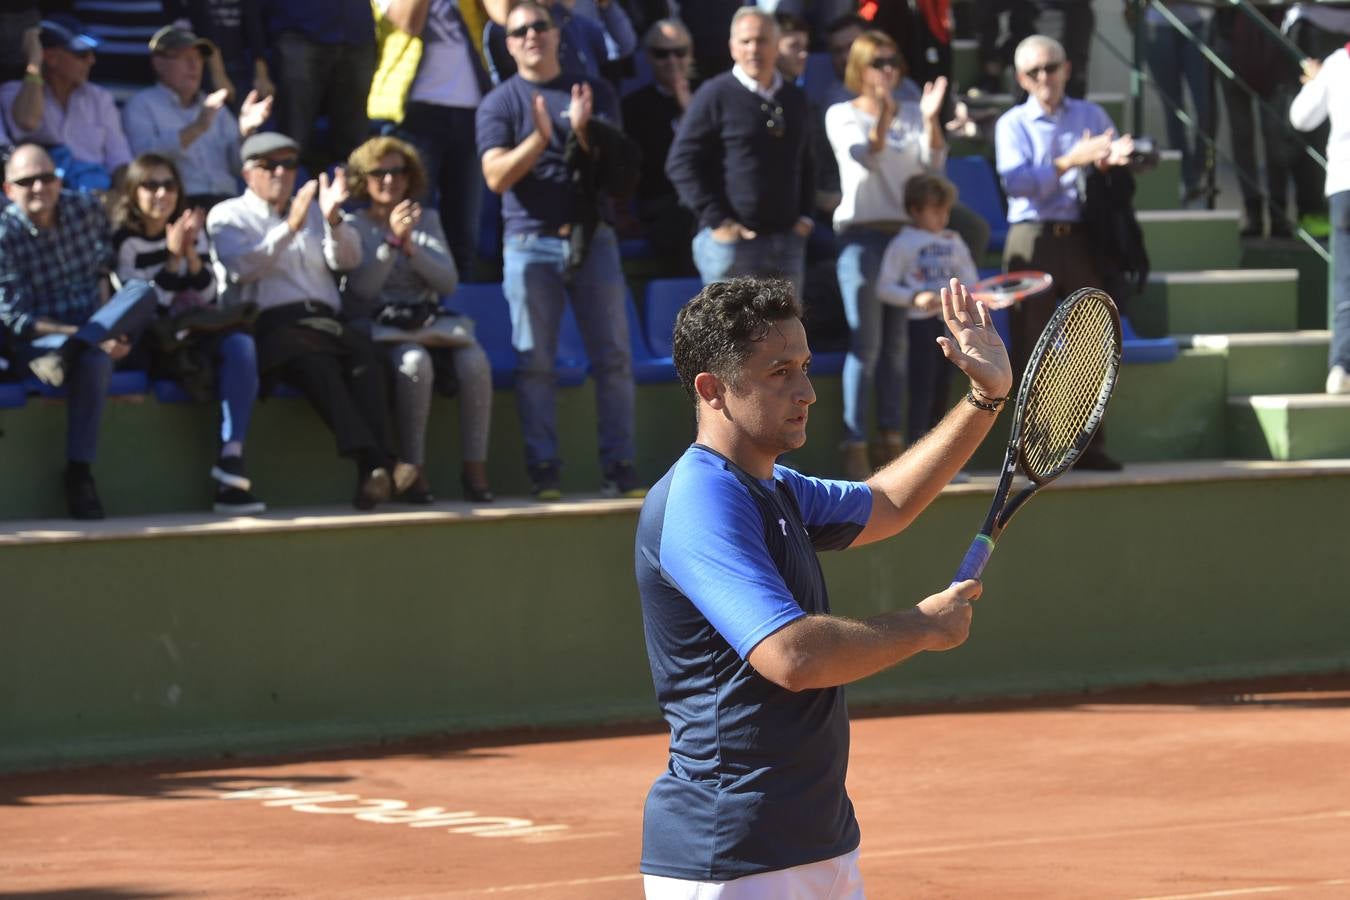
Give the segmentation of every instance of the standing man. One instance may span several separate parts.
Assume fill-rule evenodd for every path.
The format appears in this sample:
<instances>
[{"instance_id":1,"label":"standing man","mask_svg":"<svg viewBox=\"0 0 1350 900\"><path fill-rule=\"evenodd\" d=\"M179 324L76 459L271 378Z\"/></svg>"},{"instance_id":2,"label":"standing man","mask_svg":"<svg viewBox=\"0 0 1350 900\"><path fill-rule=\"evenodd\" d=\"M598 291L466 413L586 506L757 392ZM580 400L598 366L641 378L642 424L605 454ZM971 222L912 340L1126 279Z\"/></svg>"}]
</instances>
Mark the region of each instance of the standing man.
<instances>
[{"instance_id":1,"label":"standing man","mask_svg":"<svg viewBox=\"0 0 1350 900\"><path fill-rule=\"evenodd\" d=\"M815 399L801 306L784 280L740 278L709 285L680 312L674 331L675 366L696 410L697 440L652 490L639 517L635 562L647 645L658 701L671 728L670 763L646 798L642 864L648 900L730 900L806 896L847 900L863 897L858 858L859 829L845 787L849 739L844 686L926 650L946 650L966 640L979 581L962 581L911 606L860 621L833 616L816 552L858 546L892 536L907 527L953 478L990 430L1012 381L1008 358L987 314L954 279L940 294L949 336L938 339L945 355L971 379L971 391L926 438L865 482L821 481L775 464L779 456L804 445L809 408Z\"/></svg>"},{"instance_id":2,"label":"standing man","mask_svg":"<svg viewBox=\"0 0 1350 900\"><path fill-rule=\"evenodd\" d=\"M1095 103L1065 96L1071 68L1061 44L1044 35L1033 35L1020 42L1013 57L1018 82L1029 95L1026 101L1003 114L995 124L996 165L1008 200L1008 220L1011 224L1003 255L1004 271L1035 270L1047 272L1054 278L1054 292L1019 303L1010 312L1012 364L1015 372L1021 373L1036 342L1059 302L1080 288L1105 284L1083 218L1083 187L1085 170L1092 166L1102 170L1127 165L1134 146L1129 134L1118 138L1108 114ZM1080 469L1119 470L1122 465L1103 450L1104 432L1100 427L1090 445L1075 465Z\"/></svg>"},{"instance_id":3,"label":"standing man","mask_svg":"<svg viewBox=\"0 0 1350 900\"><path fill-rule=\"evenodd\" d=\"M794 85L786 82L776 67L779 34L772 15L757 7L741 7L732 18L729 47L735 63L731 71L707 80L695 93L667 158L666 171L684 204L697 218L700 228L692 243L693 258L705 285L734 275L760 275L788 278L800 296L805 272L805 242L813 227L814 182L808 144L811 121L806 96Z\"/></svg>"},{"instance_id":4,"label":"standing man","mask_svg":"<svg viewBox=\"0 0 1350 900\"><path fill-rule=\"evenodd\" d=\"M63 479L69 515L76 519L103 519L104 513L92 476L103 409L115 361L123 358L156 313L156 292L146 281L130 280L109 301L107 276L113 265L111 230L100 199L90 194L64 190L49 154L36 144L22 144L11 153L4 170L4 193L10 202L0 213L0 316L12 355L48 385L68 387L67 463Z\"/></svg>"},{"instance_id":5,"label":"standing man","mask_svg":"<svg viewBox=\"0 0 1350 900\"><path fill-rule=\"evenodd\" d=\"M482 170L488 188L504 196L504 291L511 310L513 344L519 355L516 392L534 498L547 501L560 500L560 460L555 421L556 357L561 320L569 295L595 380L603 494L638 498L646 494L634 466L634 386L625 305L625 289L606 190L577 190L573 181L586 182L587 176L629 163L636 172L632 145L617 128L619 106L614 92L607 84L561 68L558 57L559 33L546 5L525 0L512 8L506 20L506 44L518 71L487 95L477 111L477 134Z\"/></svg>"},{"instance_id":6,"label":"standing man","mask_svg":"<svg viewBox=\"0 0 1350 900\"><path fill-rule=\"evenodd\" d=\"M258 130L271 113L272 98L260 99L255 89L244 99L238 120L227 107L227 91L223 87L207 94L201 89L205 60L216 52L212 43L183 28L164 26L150 40L151 63L156 75L156 85L132 96L125 105L123 119L130 144L135 154L153 153L174 161L182 176L187 206L209 208L219 201L235 196L241 140Z\"/></svg>"}]
</instances>

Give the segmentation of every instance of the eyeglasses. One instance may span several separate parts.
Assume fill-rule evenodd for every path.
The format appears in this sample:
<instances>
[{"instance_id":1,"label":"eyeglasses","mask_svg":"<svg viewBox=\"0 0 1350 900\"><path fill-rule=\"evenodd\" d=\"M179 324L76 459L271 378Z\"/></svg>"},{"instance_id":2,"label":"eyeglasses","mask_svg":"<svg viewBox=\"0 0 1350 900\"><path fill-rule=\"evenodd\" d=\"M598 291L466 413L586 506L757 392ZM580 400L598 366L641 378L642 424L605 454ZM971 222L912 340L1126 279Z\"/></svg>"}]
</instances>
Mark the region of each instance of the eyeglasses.
<instances>
[{"instance_id":1,"label":"eyeglasses","mask_svg":"<svg viewBox=\"0 0 1350 900\"><path fill-rule=\"evenodd\" d=\"M889 69L899 69L899 59L895 56L885 56L873 58L869 64L870 67L879 70Z\"/></svg>"},{"instance_id":2,"label":"eyeglasses","mask_svg":"<svg viewBox=\"0 0 1350 900\"><path fill-rule=\"evenodd\" d=\"M785 132L785 124L784 110L781 105L771 105L766 102L761 102L761 111L766 117L765 125L770 134L777 139L783 137Z\"/></svg>"},{"instance_id":3,"label":"eyeglasses","mask_svg":"<svg viewBox=\"0 0 1350 900\"><path fill-rule=\"evenodd\" d=\"M1052 76L1060 70L1063 64L1062 62L1051 62L1040 66L1036 66L1026 70L1022 73L1034 80L1038 80L1042 73L1048 76Z\"/></svg>"},{"instance_id":4,"label":"eyeglasses","mask_svg":"<svg viewBox=\"0 0 1350 900\"><path fill-rule=\"evenodd\" d=\"M271 172L280 169L289 171L297 169L300 165L298 157L293 156L279 159L269 159L263 158L250 160L250 165L255 168Z\"/></svg>"},{"instance_id":5,"label":"eyeglasses","mask_svg":"<svg viewBox=\"0 0 1350 900\"><path fill-rule=\"evenodd\" d=\"M671 57L684 58L688 56L690 52L690 46L666 47L649 47L647 50L651 57L656 60L664 60Z\"/></svg>"},{"instance_id":6,"label":"eyeglasses","mask_svg":"<svg viewBox=\"0 0 1350 900\"><path fill-rule=\"evenodd\" d=\"M539 19L519 26L506 32L507 36L518 39L523 39L531 30L540 35L546 33L552 29L552 23L544 19Z\"/></svg>"},{"instance_id":7,"label":"eyeglasses","mask_svg":"<svg viewBox=\"0 0 1350 900\"><path fill-rule=\"evenodd\" d=\"M406 166L396 166L398 167L381 168L373 169L367 172L367 176L381 180L387 177L402 177L406 175L408 170Z\"/></svg>"},{"instance_id":8,"label":"eyeglasses","mask_svg":"<svg viewBox=\"0 0 1350 900\"><path fill-rule=\"evenodd\" d=\"M44 172L13 179L9 182L23 189L31 189L35 186L45 186L59 180L59 176L53 172Z\"/></svg>"},{"instance_id":9,"label":"eyeglasses","mask_svg":"<svg viewBox=\"0 0 1350 900\"><path fill-rule=\"evenodd\" d=\"M178 185L176 181L172 179L165 179L161 180L145 180L140 183L139 187L149 192L153 193L161 189L168 191L178 191Z\"/></svg>"}]
</instances>

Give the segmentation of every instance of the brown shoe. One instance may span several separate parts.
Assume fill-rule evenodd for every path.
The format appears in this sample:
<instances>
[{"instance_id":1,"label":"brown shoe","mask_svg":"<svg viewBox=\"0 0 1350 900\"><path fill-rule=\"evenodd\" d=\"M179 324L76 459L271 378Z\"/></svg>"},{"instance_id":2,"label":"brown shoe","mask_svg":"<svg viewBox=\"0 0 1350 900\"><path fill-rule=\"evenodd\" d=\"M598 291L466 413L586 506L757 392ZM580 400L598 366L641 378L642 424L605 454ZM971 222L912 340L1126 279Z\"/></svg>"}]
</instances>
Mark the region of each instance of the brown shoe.
<instances>
[{"instance_id":1,"label":"brown shoe","mask_svg":"<svg viewBox=\"0 0 1350 900\"><path fill-rule=\"evenodd\" d=\"M846 441L840 444L841 462L841 470L844 479L854 481L864 481L873 473L868 457L868 445L864 442Z\"/></svg>"},{"instance_id":2,"label":"brown shoe","mask_svg":"<svg viewBox=\"0 0 1350 900\"><path fill-rule=\"evenodd\" d=\"M385 468L381 467L370 471L360 478L353 504L358 510L370 510L380 503L387 501L391 497L392 481L389 471Z\"/></svg>"}]
</instances>

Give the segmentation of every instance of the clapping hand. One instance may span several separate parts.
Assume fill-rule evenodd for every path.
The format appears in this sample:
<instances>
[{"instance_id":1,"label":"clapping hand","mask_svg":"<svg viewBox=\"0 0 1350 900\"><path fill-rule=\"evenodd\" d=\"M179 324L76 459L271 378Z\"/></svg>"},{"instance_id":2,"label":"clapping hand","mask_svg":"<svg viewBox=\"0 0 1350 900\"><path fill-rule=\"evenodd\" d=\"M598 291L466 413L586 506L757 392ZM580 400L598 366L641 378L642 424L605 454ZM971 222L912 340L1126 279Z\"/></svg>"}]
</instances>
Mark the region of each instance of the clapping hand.
<instances>
[{"instance_id":1,"label":"clapping hand","mask_svg":"<svg viewBox=\"0 0 1350 900\"><path fill-rule=\"evenodd\" d=\"M409 237L420 220L422 210L419 204L410 199L405 199L396 205L390 212L389 221L390 231L397 240L404 241Z\"/></svg>"},{"instance_id":2,"label":"clapping hand","mask_svg":"<svg viewBox=\"0 0 1350 900\"><path fill-rule=\"evenodd\" d=\"M271 114L273 102L272 96L260 96L258 90L254 89L248 94L241 105L239 117L239 127L241 136L246 137L257 131L265 122Z\"/></svg>"},{"instance_id":3,"label":"clapping hand","mask_svg":"<svg viewBox=\"0 0 1350 900\"><path fill-rule=\"evenodd\" d=\"M230 93L226 88L221 88L207 95L203 101L197 117L197 123L203 128L209 128L214 121L220 110L224 107Z\"/></svg>"},{"instance_id":4,"label":"clapping hand","mask_svg":"<svg viewBox=\"0 0 1350 900\"><path fill-rule=\"evenodd\" d=\"M552 120L544 97L540 94L534 94L532 108L535 130L545 144L551 141L553 130Z\"/></svg>"},{"instance_id":5,"label":"clapping hand","mask_svg":"<svg viewBox=\"0 0 1350 900\"><path fill-rule=\"evenodd\" d=\"M298 232L303 228L309 210L319 189L319 183L312 179L302 186L292 198L287 218L289 227L293 233Z\"/></svg>"},{"instance_id":6,"label":"clapping hand","mask_svg":"<svg viewBox=\"0 0 1350 900\"><path fill-rule=\"evenodd\" d=\"M576 135L583 149L589 149L586 130L593 112L593 91L589 84L583 82L572 87L570 104L568 114L572 129Z\"/></svg>"},{"instance_id":7,"label":"clapping hand","mask_svg":"<svg viewBox=\"0 0 1350 900\"><path fill-rule=\"evenodd\" d=\"M935 81L925 83L919 104L921 116L925 121L936 122L940 113L948 86L948 79L944 76L939 76Z\"/></svg>"},{"instance_id":8,"label":"clapping hand","mask_svg":"<svg viewBox=\"0 0 1350 900\"><path fill-rule=\"evenodd\" d=\"M349 197L349 190L344 167L336 166L331 181L326 172L320 172L318 186L318 201L321 212L330 225L336 225L341 218L341 207Z\"/></svg>"}]
</instances>

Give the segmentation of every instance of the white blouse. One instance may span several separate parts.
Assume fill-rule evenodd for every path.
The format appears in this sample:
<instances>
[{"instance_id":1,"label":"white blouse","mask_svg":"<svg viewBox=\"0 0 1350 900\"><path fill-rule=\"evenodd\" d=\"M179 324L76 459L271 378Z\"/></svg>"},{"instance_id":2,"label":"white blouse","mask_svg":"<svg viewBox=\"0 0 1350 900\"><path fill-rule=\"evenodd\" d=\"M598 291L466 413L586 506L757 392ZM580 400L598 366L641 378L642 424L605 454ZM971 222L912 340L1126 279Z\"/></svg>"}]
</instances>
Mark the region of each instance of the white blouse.
<instances>
[{"instance_id":1,"label":"white blouse","mask_svg":"<svg viewBox=\"0 0 1350 900\"><path fill-rule=\"evenodd\" d=\"M841 102L828 107L825 117L825 127L839 170L842 199L834 214L833 226L838 233L853 223L908 221L903 201L905 183L911 176L925 172L940 174L945 170L947 147L934 150L929 147L918 105L914 103L901 103L888 128L885 145L879 153L870 152L869 135L876 121L876 117L865 114L850 102Z\"/></svg>"}]
</instances>

